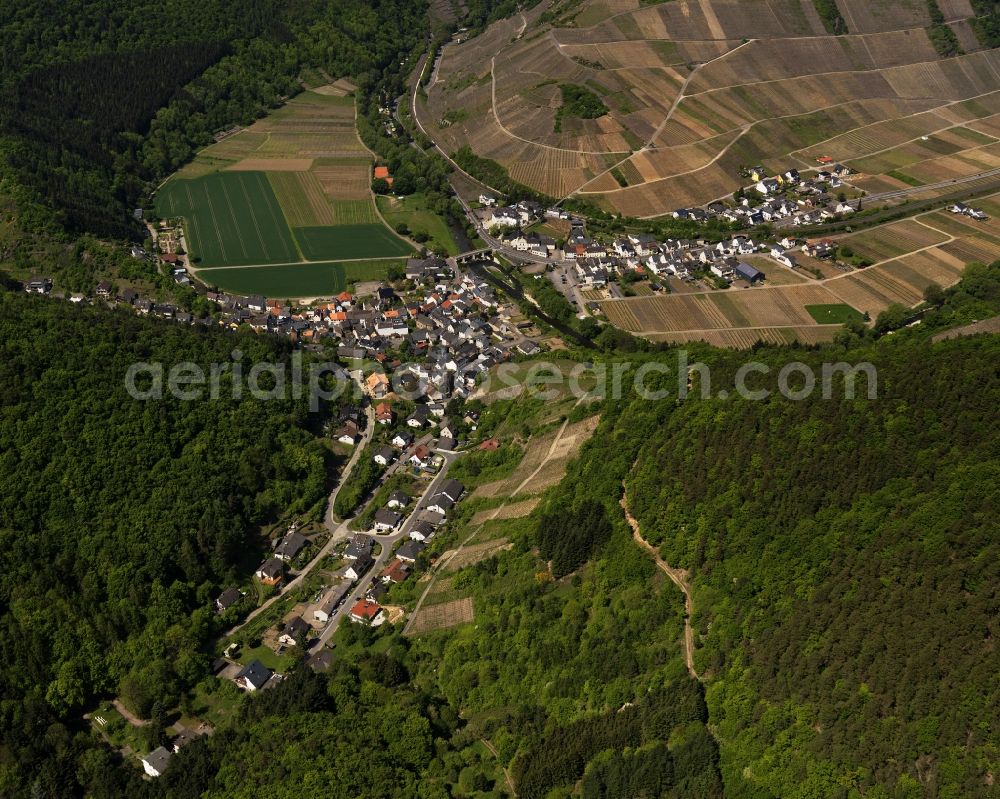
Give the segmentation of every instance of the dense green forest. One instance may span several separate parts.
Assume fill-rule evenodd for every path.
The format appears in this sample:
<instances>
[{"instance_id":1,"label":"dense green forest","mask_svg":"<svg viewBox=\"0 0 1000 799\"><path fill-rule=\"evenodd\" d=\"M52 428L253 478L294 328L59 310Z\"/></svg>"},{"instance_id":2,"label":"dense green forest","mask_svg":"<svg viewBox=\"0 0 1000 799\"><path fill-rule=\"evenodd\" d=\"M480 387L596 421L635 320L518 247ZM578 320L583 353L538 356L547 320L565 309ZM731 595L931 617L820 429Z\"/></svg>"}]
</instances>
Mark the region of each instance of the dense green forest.
<instances>
[{"instance_id":1,"label":"dense green forest","mask_svg":"<svg viewBox=\"0 0 1000 799\"><path fill-rule=\"evenodd\" d=\"M231 362L233 349L242 350L242 363L287 361L291 348L279 339L201 330L7 292L0 294L0 532L2 545L0 675L4 759L0 765L0 794L28 778L46 737L34 731L78 714L94 695L127 694L135 712L148 713L153 704L175 705L180 690L205 675L209 662L204 646L215 630L209 604L220 588L253 568L263 549L254 527L278 516L304 511L324 497L327 477L326 451L312 434L306 401L234 400L224 389L214 401L136 401L127 394L125 375L132 362L199 363ZM43 768L64 772L66 754L59 749ZM67 795L52 788L47 796Z\"/></svg>"},{"instance_id":2,"label":"dense green forest","mask_svg":"<svg viewBox=\"0 0 1000 799\"><path fill-rule=\"evenodd\" d=\"M879 397L876 401L714 401L686 403L668 416L655 438L645 444L627 481L630 502L644 529L670 563L691 570L695 587L697 665L708 676L709 713L721 737L728 795L761 797L866 796L993 796L989 775L997 769L999 698L995 678L998 596L996 517L1000 466L997 460L1000 344L994 336L929 345L924 331L888 338L869 348L800 354L808 364L825 359L870 360L878 367ZM970 274L969 284L950 292L943 308L927 317L929 332L961 317L995 314L1000 302L1000 263ZM736 790L744 771L755 778Z\"/></svg>"},{"instance_id":3,"label":"dense green forest","mask_svg":"<svg viewBox=\"0 0 1000 799\"><path fill-rule=\"evenodd\" d=\"M980 43L985 47L991 48L1000 47L1000 0L971 0L971 4L976 16L971 25Z\"/></svg>"}]
</instances>

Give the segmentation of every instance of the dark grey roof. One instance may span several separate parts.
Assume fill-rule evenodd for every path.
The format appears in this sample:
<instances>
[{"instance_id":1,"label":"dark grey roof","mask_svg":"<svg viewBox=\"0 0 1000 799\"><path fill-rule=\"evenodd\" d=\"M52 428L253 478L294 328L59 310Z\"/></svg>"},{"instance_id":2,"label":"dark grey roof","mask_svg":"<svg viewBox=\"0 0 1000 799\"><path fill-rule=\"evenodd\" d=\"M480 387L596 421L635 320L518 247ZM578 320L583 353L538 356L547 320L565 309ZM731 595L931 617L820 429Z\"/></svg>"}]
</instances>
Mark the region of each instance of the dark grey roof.
<instances>
[{"instance_id":1,"label":"dark grey roof","mask_svg":"<svg viewBox=\"0 0 1000 799\"><path fill-rule=\"evenodd\" d=\"M278 546L275 551L276 555L289 558L294 558L308 543L307 539L298 532L291 532L286 534Z\"/></svg>"},{"instance_id":2,"label":"dark grey roof","mask_svg":"<svg viewBox=\"0 0 1000 799\"><path fill-rule=\"evenodd\" d=\"M306 662L313 671L326 671L332 666L333 660L333 653L327 649L322 649L310 657Z\"/></svg>"},{"instance_id":3,"label":"dark grey roof","mask_svg":"<svg viewBox=\"0 0 1000 799\"><path fill-rule=\"evenodd\" d=\"M283 575L284 569L284 565L280 559L273 557L270 558L261 565L258 570L266 576L270 577Z\"/></svg>"},{"instance_id":4,"label":"dark grey roof","mask_svg":"<svg viewBox=\"0 0 1000 799\"><path fill-rule=\"evenodd\" d=\"M237 679L241 679L246 678L253 686L260 688L270 677L272 672L258 660L253 660L244 667L237 675Z\"/></svg>"},{"instance_id":5,"label":"dark grey roof","mask_svg":"<svg viewBox=\"0 0 1000 799\"><path fill-rule=\"evenodd\" d=\"M142 759L154 769L161 774L164 772L173 754L164 747L160 746Z\"/></svg>"},{"instance_id":6,"label":"dark grey roof","mask_svg":"<svg viewBox=\"0 0 1000 799\"><path fill-rule=\"evenodd\" d=\"M374 515L374 523L395 527L402 519L402 515L395 511L385 508L379 508Z\"/></svg>"},{"instance_id":7,"label":"dark grey roof","mask_svg":"<svg viewBox=\"0 0 1000 799\"><path fill-rule=\"evenodd\" d=\"M412 539L407 541L396 551L396 556L403 560L415 561L420 554L427 546L421 542Z\"/></svg>"},{"instance_id":8,"label":"dark grey roof","mask_svg":"<svg viewBox=\"0 0 1000 799\"><path fill-rule=\"evenodd\" d=\"M391 493L388 499L389 502L395 501L402 505L407 505L412 499L403 491L398 490Z\"/></svg>"},{"instance_id":9,"label":"dark grey roof","mask_svg":"<svg viewBox=\"0 0 1000 799\"><path fill-rule=\"evenodd\" d=\"M223 611L234 605L242 599L242 594L237 587L231 587L223 592L216 601L217 604Z\"/></svg>"},{"instance_id":10,"label":"dark grey roof","mask_svg":"<svg viewBox=\"0 0 1000 799\"><path fill-rule=\"evenodd\" d=\"M301 617L295 617L285 624L283 634L287 635L293 638L298 638L306 634L310 628L309 624Z\"/></svg>"},{"instance_id":11,"label":"dark grey roof","mask_svg":"<svg viewBox=\"0 0 1000 799\"><path fill-rule=\"evenodd\" d=\"M464 492L464 486L457 480L450 478L445 480L438 491L439 494L444 494L454 501L458 501L458 500Z\"/></svg>"}]
</instances>

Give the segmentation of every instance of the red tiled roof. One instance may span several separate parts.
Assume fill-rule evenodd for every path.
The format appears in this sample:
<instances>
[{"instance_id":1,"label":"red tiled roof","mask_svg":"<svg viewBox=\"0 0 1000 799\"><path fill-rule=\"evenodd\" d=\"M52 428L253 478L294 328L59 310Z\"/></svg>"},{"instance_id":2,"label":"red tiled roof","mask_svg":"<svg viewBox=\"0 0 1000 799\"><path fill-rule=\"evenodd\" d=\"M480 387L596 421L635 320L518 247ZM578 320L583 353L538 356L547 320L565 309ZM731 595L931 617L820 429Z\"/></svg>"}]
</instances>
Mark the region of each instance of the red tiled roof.
<instances>
[{"instance_id":1,"label":"red tiled roof","mask_svg":"<svg viewBox=\"0 0 1000 799\"><path fill-rule=\"evenodd\" d=\"M352 616L364 619L370 621L375 618L382 608L377 603L366 599L362 599L353 606L350 612Z\"/></svg>"}]
</instances>

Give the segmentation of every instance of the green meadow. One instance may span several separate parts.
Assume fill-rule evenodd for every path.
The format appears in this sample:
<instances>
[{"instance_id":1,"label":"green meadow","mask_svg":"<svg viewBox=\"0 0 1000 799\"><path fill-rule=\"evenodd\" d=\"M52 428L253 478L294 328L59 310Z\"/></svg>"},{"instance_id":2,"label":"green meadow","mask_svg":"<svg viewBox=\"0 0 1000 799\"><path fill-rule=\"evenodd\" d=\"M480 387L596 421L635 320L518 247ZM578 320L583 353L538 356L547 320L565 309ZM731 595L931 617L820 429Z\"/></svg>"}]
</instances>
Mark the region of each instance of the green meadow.
<instances>
[{"instance_id":1,"label":"green meadow","mask_svg":"<svg viewBox=\"0 0 1000 799\"><path fill-rule=\"evenodd\" d=\"M406 264L397 258L371 261L319 262L273 266L199 269L198 277L207 285L238 294L262 294L269 297L290 298L325 296L333 296L345 290L349 284L360 281L385 279L390 268Z\"/></svg>"}]
</instances>

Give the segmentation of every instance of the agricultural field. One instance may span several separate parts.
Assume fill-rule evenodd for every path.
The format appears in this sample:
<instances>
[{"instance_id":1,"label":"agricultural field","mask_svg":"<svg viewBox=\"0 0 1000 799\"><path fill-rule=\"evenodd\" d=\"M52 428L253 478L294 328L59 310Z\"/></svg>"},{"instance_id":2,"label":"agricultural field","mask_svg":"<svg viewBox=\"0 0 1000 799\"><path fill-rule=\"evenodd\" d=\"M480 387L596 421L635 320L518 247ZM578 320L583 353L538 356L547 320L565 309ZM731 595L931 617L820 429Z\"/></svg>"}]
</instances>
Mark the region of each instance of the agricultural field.
<instances>
[{"instance_id":1,"label":"agricultural field","mask_svg":"<svg viewBox=\"0 0 1000 799\"><path fill-rule=\"evenodd\" d=\"M345 290L349 284L365 281L384 280L392 267L403 267L405 262L393 259L385 260L350 262L318 262L270 266L226 267L199 270L199 277L208 285L239 294L261 294L265 296L285 298L308 298L324 296L333 296Z\"/></svg>"},{"instance_id":2,"label":"agricultural field","mask_svg":"<svg viewBox=\"0 0 1000 799\"><path fill-rule=\"evenodd\" d=\"M976 174L1000 165L1000 72L1000 52L980 48L967 22L973 11L965 0L941 3L948 21L962 42L965 54L941 60L925 30L930 21L926 4L845 0L838 5L847 23L848 35L829 36L812 2L759 2L749 15L744 5L730 0L678 0L668 3L584 1L542 23L543 5L523 14L534 36L517 36L520 19L497 21L478 37L445 47L436 80L418 104L420 124L449 152L465 145L505 167L513 179L556 198L579 195L610 211L645 218L661 216L680 206L702 204L731 194L740 185L739 166L760 162L772 169L815 167L817 157L828 156L856 168L871 187L897 173L928 184ZM560 85L583 86L599 98L608 111L597 119L569 120L560 116Z\"/></svg>"},{"instance_id":3,"label":"agricultural field","mask_svg":"<svg viewBox=\"0 0 1000 799\"><path fill-rule=\"evenodd\" d=\"M525 499L539 494L562 479L568 463L578 452L597 427L600 418L595 416L567 426L560 437L559 430L529 440L526 452L514 472L505 479L480 485L471 496L488 498L501 497L514 497Z\"/></svg>"},{"instance_id":4,"label":"agricultural field","mask_svg":"<svg viewBox=\"0 0 1000 799\"><path fill-rule=\"evenodd\" d=\"M842 239L839 244L850 247L856 254L875 262L897 257L947 241L948 235L914 220L905 220L892 224L883 226Z\"/></svg>"},{"instance_id":5,"label":"agricultural field","mask_svg":"<svg viewBox=\"0 0 1000 799\"><path fill-rule=\"evenodd\" d=\"M156 211L162 217L184 217L186 236L193 257L200 266L208 266L285 263L301 260L281 207L265 172L218 172L198 178L171 181L156 194Z\"/></svg>"},{"instance_id":6,"label":"agricultural field","mask_svg":"<svg viewBox=\"0 0 1000 799\"><path fill-rule=\"evenodd\" d=\"M404 256L411 252L413 248L380 223L364 223L362 224L341 224L332 226L295 228L294 233L307 260L326 260L336 258L350 260Z\"/></svg>"},{"instance_id":7,"label":"agricultural field","mask_svg":"<svg viewBox=\"0 0 1000 799\"><path fill-rule=\"evenodd\" d=\"M856 310L845 304L833 304L829 305L814 305L806 306L806 310L815 320L819 324L845 324L852 321L863 321L863 315Z\"/></svg>"},{"instance_id":8,"label":"agricultural field","mask_svg":"<svg viewBox=\"0 0 1000 799\"><path fill-rule=\"evenodd\" d=\"M425 604L413 618L409 630L410 634L418 634L456 626L473 621L474 615L473 599L469 597L433 604Z\"/></svg>"},{"instance_id":9,"label":"agricultural field","mask_svg":"<svg viewBox=\"0 0 1000 799\"><path fill-rule=\"evenodd\" d=\"M385 274L384 260L410 255L413 247L383 224L371 191L372 157L359 139L355 127L355 103L347 85L337 84L304 92L253 125L203 150L157 192L156 211L162 217L182 217L197 276L234 291L251 291L279 296L318 296L341 290L349 282ZM351 262L372 259L371 267L360 271ZM248 267L223 274L222 267Z\"/></svg>"}]
</instances>

